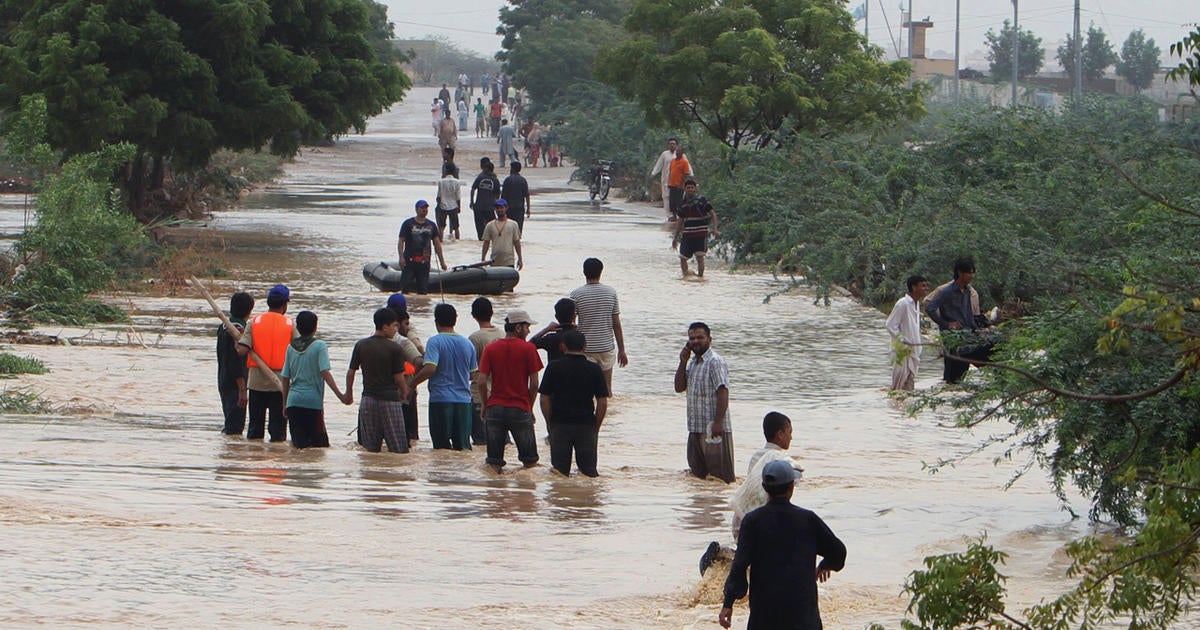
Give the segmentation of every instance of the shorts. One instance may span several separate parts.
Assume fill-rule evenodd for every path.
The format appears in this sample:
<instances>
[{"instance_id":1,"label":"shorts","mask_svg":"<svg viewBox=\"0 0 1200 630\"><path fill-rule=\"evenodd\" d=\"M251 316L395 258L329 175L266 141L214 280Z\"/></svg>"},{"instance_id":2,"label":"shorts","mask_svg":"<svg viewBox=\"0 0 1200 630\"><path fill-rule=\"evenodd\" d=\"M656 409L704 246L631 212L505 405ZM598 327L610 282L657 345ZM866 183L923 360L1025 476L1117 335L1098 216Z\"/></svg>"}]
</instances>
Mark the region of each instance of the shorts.
<instances>
[{"instance_id":1,"label":"shorts","mask_svg":"<svg viewBox=\"0 0 1200 630\"><path fill-rule=\"evenodd\" d=\"M694 256L698 257L706 255L706 247L707 237L703 236L686 236L681 239L679 246L679 254L681 258L689 259Z\"/></svg>"},{"instance_id":2,"label":"shorts","mask_svg":"<svg viewBox=\"0 0 1200 630\"><path fill-rule=\"evenodd\" d=\"M590 360L596 363L601 367L602 371L610 371L615 367L617 360L617 352L615 348L605 352L586 352L586 357Z\"/></svg>"}]
</instances>

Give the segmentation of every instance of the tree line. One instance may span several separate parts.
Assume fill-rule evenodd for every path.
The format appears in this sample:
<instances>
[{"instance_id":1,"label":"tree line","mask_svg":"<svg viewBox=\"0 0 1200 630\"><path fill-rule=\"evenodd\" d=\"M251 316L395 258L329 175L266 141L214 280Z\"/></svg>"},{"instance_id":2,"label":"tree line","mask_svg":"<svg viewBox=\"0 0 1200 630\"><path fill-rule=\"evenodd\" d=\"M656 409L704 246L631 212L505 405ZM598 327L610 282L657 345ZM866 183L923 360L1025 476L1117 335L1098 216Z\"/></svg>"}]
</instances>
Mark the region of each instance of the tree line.
<instances>
[{"instance_id":1,"label":"tree line","mask_svg":"<svg viewBox=\"0 0 1200 630\"><path fill-rule=\"evenodd\" d=\"M1103 30L1093 24L1089 27L1081 45L1080 58L1083 80L1094 81L1104 78L1109 68L1115 67L1115 72L1139 92L1149 87L1160 68L1162 51L1153 38L1147 39L1142 28L1130 32L1118 53ZM1009 81L1012 75L1014 33L1018 39L1018 76L1021 81L1039 73L1044 65L1045 51L1042 46L1043 40L1028 29L1017 29L1006 19L1000 31L989 29L985 36L991 78L997 82ZM1074 35L1067 33L1065 43L1056 49L1056 58L1073 82L1076 67Z\"/></svg>"}]
</instances>

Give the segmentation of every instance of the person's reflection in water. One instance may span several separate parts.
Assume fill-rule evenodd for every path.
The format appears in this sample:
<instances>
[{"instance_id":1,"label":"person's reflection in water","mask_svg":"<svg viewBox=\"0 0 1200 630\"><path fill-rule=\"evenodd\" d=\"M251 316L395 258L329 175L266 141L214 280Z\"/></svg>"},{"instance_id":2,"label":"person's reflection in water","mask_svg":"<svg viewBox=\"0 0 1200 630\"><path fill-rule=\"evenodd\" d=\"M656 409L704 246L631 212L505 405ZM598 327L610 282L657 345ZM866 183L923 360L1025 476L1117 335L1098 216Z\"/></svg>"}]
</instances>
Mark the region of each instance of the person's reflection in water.
<instances>
[{"instance_id":1,"label":"person's reflection in water","mask_svg":"<svg viewBox=\"0 0 1200 630\"><path fill-rule=\"evenodd\" d=\"M550 508L548 512L551 520L578 523L601 524L607 521L607 514L604 509L605 503L606 487L604 483L594 479L557 479L546 484L545 500Z\"/></svg>"}]
</instances>

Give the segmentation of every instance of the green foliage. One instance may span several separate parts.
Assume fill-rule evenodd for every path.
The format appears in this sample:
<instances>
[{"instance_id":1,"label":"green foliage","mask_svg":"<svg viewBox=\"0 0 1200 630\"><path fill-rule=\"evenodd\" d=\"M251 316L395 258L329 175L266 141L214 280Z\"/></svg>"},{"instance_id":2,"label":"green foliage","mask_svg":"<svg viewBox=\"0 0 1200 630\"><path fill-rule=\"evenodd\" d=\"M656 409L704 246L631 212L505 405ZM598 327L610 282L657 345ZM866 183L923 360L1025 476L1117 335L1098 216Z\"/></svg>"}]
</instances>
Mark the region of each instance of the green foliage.
<instances>
[{"instance_id":1,"label":"green foliage","mask_svg":"<svg viewBox=\"0 0 1200 630\"><path fill-rule=\"evenodd\" d=\"M441 35L431 35L419 50L411 51L411 66L418 79L426 83L434 84L445 83L451 86L457 85L457 77L460 72L466 72L476 84L484 73L494 73L497 68L497 63L472 51L464 50L449 38Z\"/></svg>"},{"instance_id":2,"label":"green foliage","mask_svg":"<svg viewBox=\"0 0 1200 630\"><path fill-rule=\"evenodd\" d=\"M597 78L617 88L621 95L636 100L653 125L681 127L695 123L715 139L736 150L743 145L778 146L794 133L846 129L923 113L924 86L905 87L910 73L906 62L882 62L882 51L866 44L841 0L740 0L736 2L656 0L637 0L624 23L631 39L597 56Z\"/></svg>"},{"instance_id":3,"label":"green foliage","mask_svg":"<svg viewBox=\"0 0 1200 630\"><path fill-rule=\"evenodd\" d=\"M1107 68L1120 60L1117 55L1102 28L1090 25L1081 52L1083 78L1088 81L1094 81L1103 77ZM1074 77L1075 68L1074 39L1072 35L1068 33L1065 43L1057 49L1057 58L1070 77Z\"/></svg>"},{"instance_id":4,"label":"green foliage","mask_svg":"<svg viewBox=\"0 0 1200 630\"><path fill-rule=\"evenodd\" d=\"M1122 46L1120 57L1116 65L1116 71L1118 75L1124 78L1140 92L1151 85L1155 73L1159 67L1161 50L1156 44L1153 38L1147 40L1144 33L1141 29L1135 29L1130 34Z\"/></svg>"},{"instance_id":5,"label":"green foliage","mask_svg":"<svg viewBox=\"0 0 1200 630\"><path fill-rule=\"evenodd\" d=\"M0 352L0 375L33 374L44 374L49 372L41 360L31 357L24 357L6 352Z\"/></svg>"},{"instance_id":6,"label":"green foliage","mask_svg":"<svg viewBox=\"0 0 1200 630\"><path fill-rule=\"evenodd\" d=\"M991 28L985 35L985 41L988 49L989 71L994 82L1005 82L1011 80L1013 60L1013 35L1014 27L1006 18L999 34ZM1031 30L1021 30L1019 34L1019 58L1018 79L1023 80L1034 75L1042 68L1044 61L1044 52L1041 46L1042 39L1035 36Z\"/></svg>"},{"instance_id":7,"label":"green foliage","mask_svg":"<svg viewBox=\"0 0 1200 630\"><path fill-rule=\"evenodd\" d=\"M1187 614L1200 586L1197 576L1200 560L1200 449L1185 453L1174 453L1159 469L1125 472L1127 484L1145 484L1145 491L1139 498L1144 518L1133 537L1097 534L1072 542L1065 551L1071 560L1068 576L1077 582L1061 596L1043 601L1022 612L1023 620L1006 611L1004 581L996 566L1003 563L1006 555L979 541L971 544L965 552L925 558L926 570L912 572L904 588L912 597L909 612L916 611L919 624L906 619L901 623L905 629L947 629L964 627L1021 628L1036 630L1094 629L1119 625L1140 630L1164 630L1175 627Z\"/></svg>"},{"instance_id":8,"label":"green foliage","mask_svg":"<svg viewBox=\"0 0 1200 630\"><path fill-rule=\"evenodd\" d=\"M1193 87L1200 86L1200 26L1196 26L1180 41L1170 45L1170 56L1181 58L1179 64L1168 73L1168 78L1172 79L1187 80Z\"/></svg>"},{"instance_id":9,"label":"green foliage","mask_svg":"<svg viewBox=\"0 0 1200 630\"><path fill-rule=\"evenodd\" d=\"M72 155L102 150L103 145L130 144L136 155L168 160L183 170L203 166L219 148L258 149L267 145L278 155L292 155L301 144L365 128L366 120L400 98L410 83L396 65L379 60L367 38L372 29L371 14L363 0L203 0L180 2L173 0L32 2L7 0L3 5L5 15L20 17L6 32L0 50L0 66L6 78L0 89L0 105L15 106L21 96L41 92L48 103L47 131L51 145ZM130 181L139 181L143 174L133 173Z\"/></svg>"},{"instance_id":10,"label":"green foliage","mask_svg":"<svg viewBox=\"0 0 1200 630\"><path fill-rule=\"evenodd\" d=\"M919 625L905 619L901 626L907 630L950 630L963 626L997 628L1011 627L1003 618L1006 577L997 570L997 564L1003 564L1007 556L988 545L981 538L971 544L965 552L926 557L924 561L925 570L913 572L906 581L904 589L912 595L908 609L910 613L915 610Z\"/></svg>"},{"instance_id":11,"label":"green foliage","mask_svg":"<svg viewBox=\"0 0 1200 630\"><path fill-rule=\"evenodd\" d=\"M652 163L668 134L648 127L637 106L623 101L610 87L594 82L578 82L568 87L555 101L555 107L541 117L548 121L556 121L552 132L556 142L578 167L572 178L583 178L592 164L599 159L611 160L614 185L635 196L645 188L647 164Z\"/></svg>"},{"instance_id":12,"label":"green foliage","mask_svg":"<svg viewBox=\"0 0 1200 630\"><path fill-rule=\"evenodd\" d=\"M0 414L36 414L51 413L53 409L51 405L35 393L21 389L6 389L0 392Z\"/></svg>"},{"instance_id":13,"label":"green foliage","mask_svg":"<svg viewBox=\"0 0 1200 630\"><path fill-rule=\"evenodd\" d=\"M47 111L45 97L40 94L23 95L20 100L19 109L4 120L4 157L17 172L28 177L37 178L50 171L57 161L57 156L46 140Z\"/></svg>"},{"instance_id":14,"label":"green foliage","mask_svg":"<svg viewBox=\"0 0 1200 630\"><path fill-rule=\"evenodd\" d=\"M552 108L555 97L574 82L591 80L593 63L599 50L624 38L619 22L628 9L628 0L510 0L511 6L501 8L498 33L502 35L501 50L496 56L517 87L525 88L538 109Z\"/></svg>"}]
</instances>

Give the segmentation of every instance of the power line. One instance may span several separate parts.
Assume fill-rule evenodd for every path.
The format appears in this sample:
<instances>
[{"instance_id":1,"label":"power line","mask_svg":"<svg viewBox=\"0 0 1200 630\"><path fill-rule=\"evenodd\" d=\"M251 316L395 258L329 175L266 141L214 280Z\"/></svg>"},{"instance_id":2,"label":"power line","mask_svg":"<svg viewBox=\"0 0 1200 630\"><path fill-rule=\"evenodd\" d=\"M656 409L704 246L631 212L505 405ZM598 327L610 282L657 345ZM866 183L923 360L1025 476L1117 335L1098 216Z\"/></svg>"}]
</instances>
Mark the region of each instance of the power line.
<instances>
[{"instance_id":1,"label":"power line","mask_svg":"<svg viewBox=\"0 0 1200 630\"><path fill-rule=\"evenodd\" d=\"M432 24L412 22L402 21L398 21L392 20L393 24L400 24L412 26L418 26L443 30L467 33L483 35L491 35L499 37L494 31L490 32L459 28Z\"/></svg>"}]
</instances>

